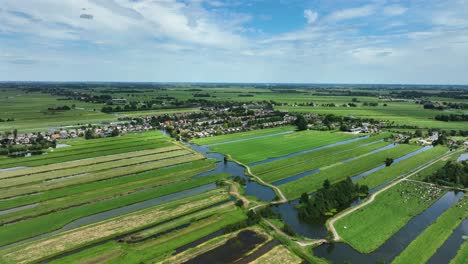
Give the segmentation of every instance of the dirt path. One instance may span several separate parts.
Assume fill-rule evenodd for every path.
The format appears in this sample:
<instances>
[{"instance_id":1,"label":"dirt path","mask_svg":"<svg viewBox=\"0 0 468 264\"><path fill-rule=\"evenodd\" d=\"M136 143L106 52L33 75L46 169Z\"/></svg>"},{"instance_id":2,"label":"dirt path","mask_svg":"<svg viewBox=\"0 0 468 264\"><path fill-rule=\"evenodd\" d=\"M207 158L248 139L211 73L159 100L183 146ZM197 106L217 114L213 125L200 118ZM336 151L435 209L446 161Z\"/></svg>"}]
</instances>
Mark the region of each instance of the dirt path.
<instances>
[{"instance_id":1,"label":"dirt path","mask_svg":"<svg viewBox=\"0 0 468 264\"><path fill-rule=\"evenodd\" d=\"M243 196L239 193L237 184L232 182L228 182L231 184L229 193L238 199L243 201L243 206L247 209L250 203L250 202L247 198Z\"/></svg>"},{"instance_id":2,"label":"dirt path","mask_svg":"<svg viewBox=\"0 0 468 264\"><path fill-rule=\"evenodd\" d=\"M385 191L389 189L403 181L437 162L457 153L459 151L455 151L444 155L434 160L427 163L418 169L408 174L393 182L381 189L371 195L366 201L339 214L334 217L327 222L327 228L332 232L334 241L340 241L341 239L339 235L334 226L335 222L340 219L352 213L373 202L376 196Z\"/></svg>"}]
</instances>

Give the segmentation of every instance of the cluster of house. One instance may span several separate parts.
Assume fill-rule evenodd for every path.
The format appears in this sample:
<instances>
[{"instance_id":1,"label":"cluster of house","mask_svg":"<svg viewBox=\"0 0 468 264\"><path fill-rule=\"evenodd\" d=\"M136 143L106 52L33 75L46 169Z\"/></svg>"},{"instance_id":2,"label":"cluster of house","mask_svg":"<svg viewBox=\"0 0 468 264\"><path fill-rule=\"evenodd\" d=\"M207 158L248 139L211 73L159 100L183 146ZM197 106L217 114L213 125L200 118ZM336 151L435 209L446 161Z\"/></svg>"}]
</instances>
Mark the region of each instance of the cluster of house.
<instances>
[{"instance_id":1,"label":"cluster of house","mask_svg":"<svg viewBox=\"0 0 468 264\"><path fill-rule=\"evenodd\" d=\"M15 138L14 134L2 135L1 140L7 139L10 144L20 144L27 145L34 141L40 137L48 141L53 141L59 139L67 139L72 138L83 137L85 133L88 128L84 127L80 128L62 129L58 131L44 132L33 133L17 134ZM118 130L119 134L123 134L135 132L142 132L147 131L153 128L150 124L141 124L124 123L122 124L110 124L99 127L93 128L94 134L98 137L107 137L111 136L113 131L116 129Z\"/></svg>"},{"instance_id":2,"label":"cluster of house","mask_svg":"<svg viewBox=\"0 0 468 264\"><path fill-rule=\"evenodd\" d=\"M434 141L437 141L439 137L439 134L436 130L434 133L433 131L431 135L424 138L419 139L417 142L418 144L423 145L432 145Z\"/></svg>"},{"instance_id":3,"label":"cluster of house","mask_svg":"<svg viewBox=\"0 0 468 264\"><path fill-rule=\"evenodd\" d=\"M362 122L361 125L362 126L354 126L349 129L349 132L353 134L368 133L377 133L379 132L379 128L378 127L366 122Z\"/></svg>"},{"instance_id":4,"label":"cluster of house","mask_svg":"<svg viewBox=\"0 0 468 264\"><path fill-rule=\"evenodd\" d=\"M183 136L189 138L199 138L208 137L216 135L229 134L260 128L268 128L292 124L296 120L296 116L293 116L286 114L279 116L274 116L273 111L265 110L257 110L253 113L241 116L221 115L211 115L210 117L188 118L182 114L174 114L175 118L164 121L159 124L160 128L165 129L176 130ZM275 121L271 121L272 117L276 117ZM219 113L226 112L225 110L218 112Z\"/></svg>"}]
</instances>

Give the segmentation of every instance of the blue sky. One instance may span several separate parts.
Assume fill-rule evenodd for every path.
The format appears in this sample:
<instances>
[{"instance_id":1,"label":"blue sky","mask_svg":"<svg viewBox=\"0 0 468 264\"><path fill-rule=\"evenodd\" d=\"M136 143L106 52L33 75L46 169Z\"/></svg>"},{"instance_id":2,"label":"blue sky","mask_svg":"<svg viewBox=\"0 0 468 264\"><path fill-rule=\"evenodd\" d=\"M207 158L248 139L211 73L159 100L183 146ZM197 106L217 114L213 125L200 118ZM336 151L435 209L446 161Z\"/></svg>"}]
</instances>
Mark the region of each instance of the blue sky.
<instances>
[{"instance_id":1,"label":"blue sky","mask_svg":"<svg viewBox=\"0 0 468 264\"><path fill-rule=\"evenodd\" d=\"M383 0L369 1L347 0L107 0L0 0L0 80L41 81L145 81L168 82L270 82L315 83L391 83L468 84L468 0L401 1Z\"/></svg>"}]
</instances>

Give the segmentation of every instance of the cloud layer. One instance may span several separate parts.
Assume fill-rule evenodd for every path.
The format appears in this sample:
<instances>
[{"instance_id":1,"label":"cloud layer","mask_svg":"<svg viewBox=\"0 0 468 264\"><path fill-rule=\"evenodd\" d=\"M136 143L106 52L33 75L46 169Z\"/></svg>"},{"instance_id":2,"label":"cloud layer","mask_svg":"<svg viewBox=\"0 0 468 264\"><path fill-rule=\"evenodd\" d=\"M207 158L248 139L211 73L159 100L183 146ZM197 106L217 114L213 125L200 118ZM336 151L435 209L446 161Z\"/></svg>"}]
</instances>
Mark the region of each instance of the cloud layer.
<instances>
[{"instance_id":1,"label":"cloud layer","mask_svg":"<svg viewBox=\"0 0 468 264\"><path fill-rule=\"evenodd\" d=\"M380 1L361 3L357 1L260 1L238 0L234 1L196 0L80 0L72 1L50 0L3 0L0 9L0 80L180 81L250 82L403 83L468 83L468 76L465 72L468 67L468 4L462 1L406 2Z\"/></svg>"}]
</instances>

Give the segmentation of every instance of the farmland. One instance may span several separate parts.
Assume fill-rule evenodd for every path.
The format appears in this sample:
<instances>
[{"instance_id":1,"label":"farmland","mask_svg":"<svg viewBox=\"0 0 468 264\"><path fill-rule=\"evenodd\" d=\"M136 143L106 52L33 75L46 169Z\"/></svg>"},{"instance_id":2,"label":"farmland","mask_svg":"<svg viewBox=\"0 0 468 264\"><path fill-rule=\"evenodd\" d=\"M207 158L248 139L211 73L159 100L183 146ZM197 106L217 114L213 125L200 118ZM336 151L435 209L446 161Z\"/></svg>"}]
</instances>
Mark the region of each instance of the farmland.
<instances>
[{"instance_id":1,"label":"farmland","mask_svg":"<svg viewBox=\"0 0 468 264\"><path fill-rule=\"evenodd\" d=\"M106 86L83 89L69 86L30 91L26 88L0 89L1 131L3 137L0 163L0 263L198 263L213 258L221 262L268 263L325 263L336 259L344 245L353 263L375 263L375 255L383 254L387 262L408 263L419 255L423 264L439 253L466 217L466 197L451 204L464 190L460 187L457 194L447 185L426 183L426 178L464 153L466 122L434 120L437 115L466 113L465 109L450 109L449 104L467 102L463 99L436 96L442 91L430 89L419 91L426 96L408 99L400 89L350 89L280 88L229 85L221 87L161 84L148 87L142 84L131 88ZM13 155L16 146L25 138L35 140L38 134L31 131L40 131L52 144L35 152ZM334 198L344 201L320 210L319 217L301 218L305 208L319 207L319 197L328 197L327 188ZM360 184L349 201L339 195L348 191L336 187L348 178L349 185ZM407 232L404 249L387 249L401 238L401 232ZM463 243L453 263L463 263L467 246ZM330 256L317 254L315 247L326 247ZM443 109L425 109L428 100ZM348 261L345 255L335 263ZM328 204L337 202L329 198ZM303 117L306 124L298 122Z\"/></svg>"},{"instance_id":2,"label":"farmland","mask_svg":"<svg viewBox=\"0 0 468 264\"><path fill-rule=\"evenodd\" d=\"M343 180L347 177L352 177L382 165L387 157L395 157L395 158L403 156L418 149L418 146L405 145L401 145L396 147L373 154L374 155L363 156L349 162L337 164L320 171L316 173L302 178L292 182L290 182L280 186L280 188L287 197L291 199L298 198L301 194L305 192L309 193L313 192L322 186L323 182L328 179L331 183Z\"/></svg>"},{"instance_id":3,"label":"farmland","mask_svg":"<svg viewBox=\"0 0 468 264\"><path fill-rule=\"evenodd\" d=\"M257 139L254 141L250 141L236 142L212 147L211 149L224 154L228 154L234 159L246 164L261 161L270 158L282 156L301 151L326 145L353 138L353 136L347 134L341 133L309 131L302 131L300 132Z\"/></svg>"},{"instance_id":4,"label":"farmland","mask_svg":"<svg viewBox=\"0 0 468 264\"><path fill-rule=\"evenodd\" d=\"M426 263L429 259L436 251L447 239L455 228L468 216L468 212L467 208L468 204L466 197L455 204L443 214L405 249L392 263L408 263L414 261L414 256L418 256L418 261L421 263Z\"/></svg>"},{"instance_id":5,"label":"farmland","mask_svg":"<svg viewBox=\"0 0 468 264\"><path fill-rule=\"evenodd\" d=\"M432 187L409 182L404 182L383 193L376 198L375 202L337 221L336 226L344 241L361 252L371 252L376 249L401 228L413 217L422 212L441 197L444 192L436 187ZM366 224L362 225L362 219L366 219Z\"/></svg>"}]
</instances>

